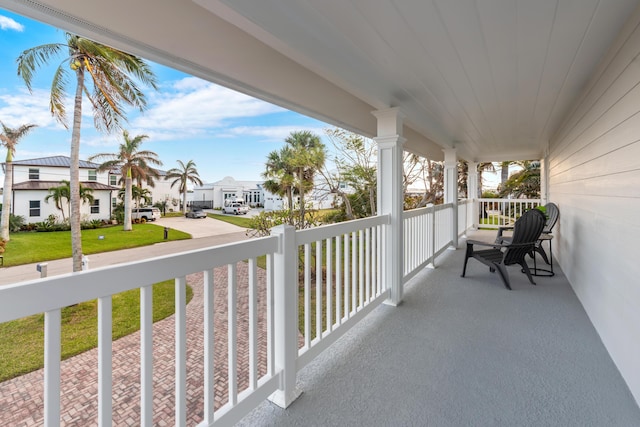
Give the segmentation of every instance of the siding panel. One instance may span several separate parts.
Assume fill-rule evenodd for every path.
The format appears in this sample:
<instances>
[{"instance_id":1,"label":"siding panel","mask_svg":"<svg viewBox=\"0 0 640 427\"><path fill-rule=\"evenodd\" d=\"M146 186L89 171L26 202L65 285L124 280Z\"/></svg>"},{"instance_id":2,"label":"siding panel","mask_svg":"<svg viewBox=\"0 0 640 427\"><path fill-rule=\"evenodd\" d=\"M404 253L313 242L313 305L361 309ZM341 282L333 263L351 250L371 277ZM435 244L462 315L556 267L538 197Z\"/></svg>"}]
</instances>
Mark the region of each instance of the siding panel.
<instances>
[{"instance_id":1,"label":"siding panel","mask_svg":"<svg viewBox=\"0 0 640 427\"><path fill-rule=\"evenodd\" d=\"M573 113L550 144L549 165L549 199L560 206L561 216L557 227L554 251L558 256L558 261L635 398L640 403L640 264L637 258L640 235L640 119L640 64L638 57L640 50L640 8L634 14L591 81Z\"/></svg>"}]
</instances>

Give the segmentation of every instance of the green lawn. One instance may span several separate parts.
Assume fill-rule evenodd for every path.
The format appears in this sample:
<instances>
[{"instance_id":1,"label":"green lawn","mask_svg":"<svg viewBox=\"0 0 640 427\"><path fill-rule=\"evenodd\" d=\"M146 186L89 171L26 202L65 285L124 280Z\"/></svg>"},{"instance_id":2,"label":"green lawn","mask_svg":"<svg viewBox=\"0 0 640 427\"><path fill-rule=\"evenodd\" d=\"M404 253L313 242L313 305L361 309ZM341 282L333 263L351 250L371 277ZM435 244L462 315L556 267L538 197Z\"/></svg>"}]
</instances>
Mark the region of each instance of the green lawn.
<instances>
[{"instance_id":1,"label":"green lawn","mask_svg":"<svg viewBox=\"0 0 640 427\"><path fill-rule=\"evenodd\" d=\"M210 213L207 213L207 216L211 218L229 223L240 227L247 228L251 228L251 219L250 217L235 215L226 215Z\"/></svg>"},{"instance_id":2,"label":"green lawn","mask_svg":"<svg viewBox=\"0 0 640 427\"><path fill-rule=\"evenodd\" d=\"M0 382L7 380L43 367L44 351L44 314L40 314L0 324ZM65 359L93 348L97 346L97 300L93 300L62 309L62 358ZM125 336L138 330L140 322L140 311L139 306L140 292L137 288L113 296L113 340ZM153 318L154 322L165 318L174 313L174 281L170 280L153 285ZM187 302L191 300L193 292L191 287L187 286Z\"/></svg>"},{"instance_id":3,"label":"green lawn","mask_svg":"<svg viewBox=\"0 0 640 427\"><path fill-rule=\"evenodd\" d=\"M56 232L23 232L11 234L11 240L7 243L4 255L4 266L12 266L71 257L71 238L70 231L58 231ZM103 228L82 230L82 245L84 254L91 254L149 245L164 241L164 228L153 224L134 224L132 231L124 232L122 225ZM179 240L192 238L189 234L173 229L168 234L168 240ZM102 240L98 236L103 236Z\"/></svg>"}]
</instances>

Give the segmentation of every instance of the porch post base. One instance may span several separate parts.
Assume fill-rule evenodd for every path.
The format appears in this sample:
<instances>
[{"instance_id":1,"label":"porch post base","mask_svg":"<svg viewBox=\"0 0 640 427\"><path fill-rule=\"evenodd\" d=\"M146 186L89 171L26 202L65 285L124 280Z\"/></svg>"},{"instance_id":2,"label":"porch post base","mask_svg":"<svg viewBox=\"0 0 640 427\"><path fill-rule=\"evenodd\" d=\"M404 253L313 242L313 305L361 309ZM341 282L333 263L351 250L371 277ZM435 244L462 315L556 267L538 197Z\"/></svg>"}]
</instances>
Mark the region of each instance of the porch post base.
<instances>
[{"instance_id":1,"label":"porch post base","mask_svg":"<svg viewBox=\"0 0 640 427\"><path fill-rule=\"evenodd\" d=\"M278 390L271 395L268 399L273 403L281 408L285 409L292 403L302 394L302 390L296 387L287 395L284 390Z\"/></svg>"}]
</instances>

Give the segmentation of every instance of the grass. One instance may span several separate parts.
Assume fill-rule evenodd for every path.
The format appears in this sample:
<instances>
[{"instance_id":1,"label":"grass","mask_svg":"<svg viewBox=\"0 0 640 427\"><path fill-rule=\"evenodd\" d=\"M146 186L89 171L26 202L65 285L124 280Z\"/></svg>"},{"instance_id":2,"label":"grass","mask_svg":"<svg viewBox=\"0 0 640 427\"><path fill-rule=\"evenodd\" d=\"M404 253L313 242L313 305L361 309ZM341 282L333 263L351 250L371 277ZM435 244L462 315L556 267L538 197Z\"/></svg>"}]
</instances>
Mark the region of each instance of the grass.
<instances>
[{"instance_id":1,"label":"grass","mask_svg":"<svg viewBox=\"0 0 640 427\"><path fill-rule=\"evenodd\" d=\"M7 380L43 367L44 351L44 313L0 324L0 382ZM93 348L97 346L97 300L93 300L62 309L62 358L65 359ZM113 340L117 339L137 331L140 323L140 312L139 307L140 293L137 288L113 296ZM161 320L174 313L174 281L170 280L153 285L153 322ZM193 293L191 287L187 286L187 303L191 300Z\"/></svg>"},{"instance_id":2,"label":"grass","mask_svg":"<svg viewBox=\"0 0 640 427\"><path fill-rule=\"evenodd\" d=\"M11 240L7 243L4 255L4 266L12 266L72 257L70 231L58 231L56 232L31 232L11 233ZM149 245L164 241L164 228L156 225L147 223L145 224L134 224L132 231L123 231L121 225L96 229L82 230L82 243L83 253L88 255L98 253ZM168 240L179 240L192 238L189 234L173 229L168 234ZM98 236L103 236L102 240Z\"/></svg>"},{"instance_id":3,"label":"grass","mask_svg":"<svg viewBox=\"0 0 640 427\"><path fill-rule=\"evenodd\" d=\"M252 219L250 217L235 215L224 215L220 214L208 213L207 216L214 219L222 221L244 228L251 228L251 223Z\"/></svg>"}]
</instances>

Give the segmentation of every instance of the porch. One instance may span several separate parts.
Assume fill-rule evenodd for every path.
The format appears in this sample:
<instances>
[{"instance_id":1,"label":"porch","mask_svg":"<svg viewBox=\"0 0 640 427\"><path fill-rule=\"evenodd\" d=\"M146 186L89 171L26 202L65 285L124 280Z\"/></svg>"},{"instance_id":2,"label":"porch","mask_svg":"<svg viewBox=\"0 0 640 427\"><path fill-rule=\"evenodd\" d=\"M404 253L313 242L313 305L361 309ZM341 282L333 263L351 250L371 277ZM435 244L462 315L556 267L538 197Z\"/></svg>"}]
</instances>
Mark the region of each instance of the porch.
<instances>
[{"instance_id":1,"label":"porch","mask_svg":"<svg viewBox=\"0 0 640 427\"><path fill-rule=\"evenodd\" d=\"M539 277L535 287L514 267L510 268L514 291L507 291L497 276L480 263L470 260L466 279L460 277L464 250L446 251L436 260L437 269L422 269L406 286L402 306L381 305L297 375L302 395L285 410L266 400L240 422L242 426L359 425L445 425L574 426L598 425L621 426L640 425L640 410L560 268L555 266L556 277ZM473 239L490 240L496 231L481 231L470 234Z\"/></svg>"}]
</instances>

